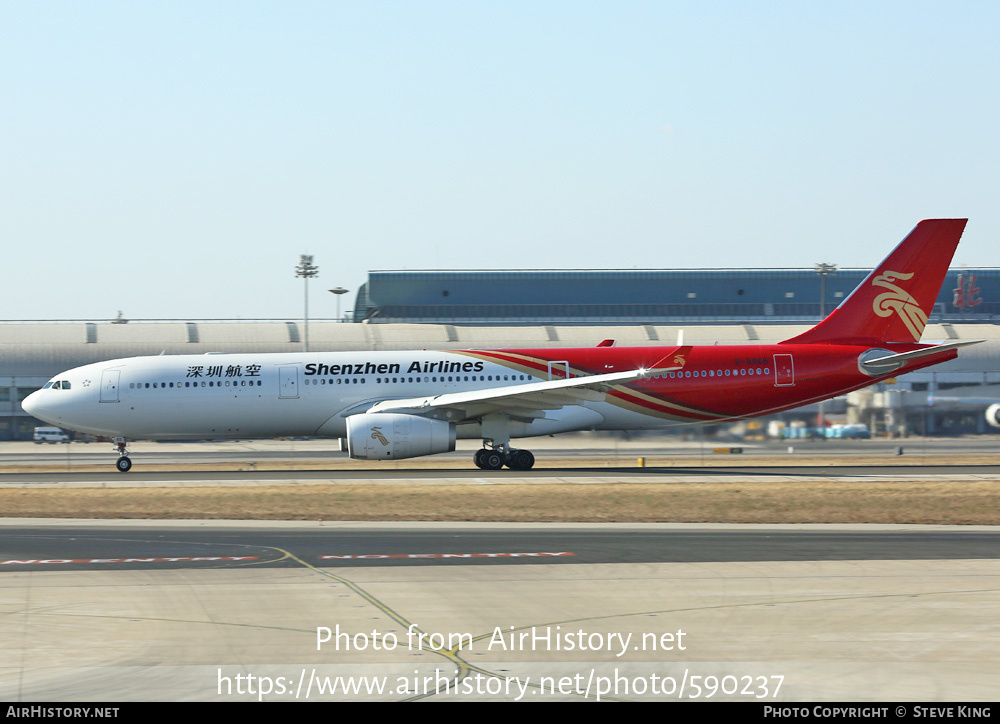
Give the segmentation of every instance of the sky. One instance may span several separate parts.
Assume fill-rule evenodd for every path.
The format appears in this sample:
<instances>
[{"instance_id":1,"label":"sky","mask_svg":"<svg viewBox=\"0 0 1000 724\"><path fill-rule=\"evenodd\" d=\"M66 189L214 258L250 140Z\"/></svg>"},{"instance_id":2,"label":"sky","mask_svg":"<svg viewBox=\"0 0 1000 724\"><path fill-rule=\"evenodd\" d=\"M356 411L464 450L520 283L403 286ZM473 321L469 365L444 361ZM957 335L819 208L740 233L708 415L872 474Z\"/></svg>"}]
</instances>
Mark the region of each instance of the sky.
<instances>
[{"instance_id":1,"label":"sky","mask_svg":"<svg viewBox=\"0 0 1000 724\"><path fill-rule=\"evenodd\" d=\"M300 254L312 254L320 276L310 284L310 317L334 317L337 301L326 289L343 286L342 312L353 308L355 293L371 269L722 268L809 267L818 262L872 268L921 218L964 217L971 219L952 266L1000 267L1000 156L998 152L1000 4L994 2L516 1L183 1L159 2L0 0L0 231L3 265L0 319L128 319L299 318L303 311L303 282L294 275Z\"/></svg>"}]
</instances>

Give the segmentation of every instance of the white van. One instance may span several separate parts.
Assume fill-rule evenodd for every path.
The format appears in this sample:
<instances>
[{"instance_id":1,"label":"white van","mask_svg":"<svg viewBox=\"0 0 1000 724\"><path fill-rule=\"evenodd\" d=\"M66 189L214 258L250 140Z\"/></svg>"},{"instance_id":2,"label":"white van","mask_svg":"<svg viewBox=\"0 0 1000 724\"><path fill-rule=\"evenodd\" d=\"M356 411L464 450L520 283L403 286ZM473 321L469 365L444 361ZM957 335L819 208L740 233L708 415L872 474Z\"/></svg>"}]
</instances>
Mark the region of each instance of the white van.
<instances>
[{"instance_id":1,"label":"white van","mask_svg":"<svg viewBox=\"0 0 1000 724\"><path fill-rule=\"evenodd\" d=\"M68 443L70 440L69 436L61 429L57 427L34 427L33 441L37 444L49 442L54 443Z\"/></svg>"}]
</instances>

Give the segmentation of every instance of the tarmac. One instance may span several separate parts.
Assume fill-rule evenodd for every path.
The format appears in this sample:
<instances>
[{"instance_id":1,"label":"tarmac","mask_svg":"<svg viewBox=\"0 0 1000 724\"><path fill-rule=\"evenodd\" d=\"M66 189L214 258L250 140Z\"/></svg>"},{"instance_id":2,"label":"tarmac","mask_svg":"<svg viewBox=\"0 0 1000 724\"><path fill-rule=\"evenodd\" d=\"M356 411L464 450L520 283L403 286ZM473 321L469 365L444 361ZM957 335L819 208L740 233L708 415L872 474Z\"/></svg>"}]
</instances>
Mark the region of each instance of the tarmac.
<instances>
[{"instance_id":1,"label":"tarmac","mask_svg":"<svg viewBox=\"0 0 1000 724\"><path fill-rule=\"evenodd\" d=\"M996 528L921 526L581 526L486 524L411 524L0 520L0 698L8 702L503 700L690 700L776 702L993 702L1000 674L1000 552ZM491 482L478 471L407 469L338 478L340 484ZM107 461L48 447L37 456L70 457L69 477L97 474L105 481L81 485L149 485L136 477L145 451L136 445L136 471L124 477ZM267 484L313 484L305 471L239 473L229 482L201 480L208 473L167 471L157 485L264 484L253 475L268 474ZM251 444L300 465L329 453L310 441ZM551 477L568 481L647 481L648 474L602 476L565 470ZM218 443L168 446L169 456L220 452ZM4 455L21 452L0 445L0 466L25 464ZM65 479L54 483L10 481L2 485L75 485ZM872 536L865 545L849 544L860 532ZM629 456L649 443L637 440ZM974 454L992 455L985 443Z\"/></svg>"}]
</instances>

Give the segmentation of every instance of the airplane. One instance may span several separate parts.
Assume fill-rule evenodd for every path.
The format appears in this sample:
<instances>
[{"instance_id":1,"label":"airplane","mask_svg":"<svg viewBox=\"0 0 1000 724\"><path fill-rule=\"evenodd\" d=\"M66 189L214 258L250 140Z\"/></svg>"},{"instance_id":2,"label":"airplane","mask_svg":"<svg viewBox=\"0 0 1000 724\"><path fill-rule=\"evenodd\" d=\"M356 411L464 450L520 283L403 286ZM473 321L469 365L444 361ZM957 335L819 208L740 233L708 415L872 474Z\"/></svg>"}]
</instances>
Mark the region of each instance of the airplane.
<instances>
[{"instance_id":1,"label":"airplane","mask_svg":"<svg viewBox=\"0 0 1000 724\"><path fill-rule=\"evenodd\" d=\"M988 425L995 428L1000 428L1000 400L996 397L941 395L933 393L927 393L927 407L931 408L943 406L947 409L972 409L985 415L985 420Z\"/></svg>"},{"instance_id":2,"label":"airplane","mask_svg":"<svg viewBox=\"0 0 1000 724\"><path fill-rule=\"evenodd\" d=\"M317 436L346 438L351 458L367 460L396 460L454 451L457 437L483 440L472 461L483 470L529 470L535 463L532 452L510 446L512 439L584 430L635 430L722 422L769 414L816 402L957 357L957 349L981 340L920 345L922 335L967 219L922 220L846 299L815 327L780 343L764 345L692 346L617 347L610 339L588 348L309 353L166 355L128 358L87 365L61 373L23 401L24 411L55 426L113 438L120 472L131 470L127 440Z\"/></svg>"}]
</instances>

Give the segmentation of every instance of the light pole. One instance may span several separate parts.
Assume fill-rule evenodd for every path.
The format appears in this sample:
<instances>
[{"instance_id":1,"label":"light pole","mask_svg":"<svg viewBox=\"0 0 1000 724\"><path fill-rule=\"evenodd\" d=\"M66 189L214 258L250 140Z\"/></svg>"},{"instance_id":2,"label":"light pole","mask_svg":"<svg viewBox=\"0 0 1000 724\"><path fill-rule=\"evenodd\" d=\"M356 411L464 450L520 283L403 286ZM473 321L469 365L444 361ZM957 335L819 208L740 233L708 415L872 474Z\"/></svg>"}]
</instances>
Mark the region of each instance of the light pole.
<instances>
[{"instance_id":1,"label":"light pole","mask_svg":"<svg viewBox=\"0 0 1000 724\"><path fill-rule=\"evenodd\" d=\"M304 254L300 256L300 262L296 267L296 276L304 278L304 328L303 351L308 352L309 348L308 319L308 279L318 275L318 266L313 265L313 256Z\"/></svg>"},{"instance_id":2,"label":"light pole","mask_svg":"<svg viewBox=\"0 0 1000 724\"><path fill-rule=\"evenodd\" d=\"M831 275L836 273L836 264L824 263L818 263L814 265L815 273L821 277L821 293L820 316L821 321L825 316L826 282L827 276Z\"/></svg>"},{"instance_id":3,"label":"light pole","mask_svg":"<svg viewBox=\"0 0 1000 724\"><path fill-rule=\"evenodd\" d=\"M825 318L826 280L828 276L836 273L836 265L828 263L818 263L813 266L816 273L821 279L820 322ZM817 423L824 442L826 438L825 430L824 401L820 400L819 405Z\"/></svg>"},{"instance_id":4,"label":"light pole","mask_svg":"<svg viewBox=\"0 0 1000 724\"><path fill-rule=\"evenodd\" d=\"M337 304L336 309L336 318L338 323L342 321L340 314L341 306L341 296L350 290L338 286L327 290L337 296L336 297Z\"/></svg>"}]
</instances>

